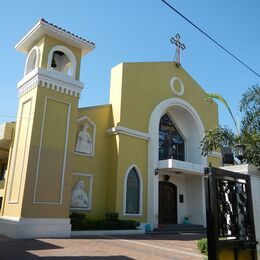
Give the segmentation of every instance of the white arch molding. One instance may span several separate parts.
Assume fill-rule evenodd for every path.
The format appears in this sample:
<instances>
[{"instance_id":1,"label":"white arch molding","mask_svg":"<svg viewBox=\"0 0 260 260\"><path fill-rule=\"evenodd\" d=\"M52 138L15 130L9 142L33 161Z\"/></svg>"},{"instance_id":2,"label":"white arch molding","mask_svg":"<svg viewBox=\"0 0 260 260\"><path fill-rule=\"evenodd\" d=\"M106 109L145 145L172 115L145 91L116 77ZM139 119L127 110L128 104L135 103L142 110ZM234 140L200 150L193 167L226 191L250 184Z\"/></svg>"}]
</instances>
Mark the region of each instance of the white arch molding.
<instances>
[{"instance_id":1,"label":"white arch molding","mask_svg":"<svg viewBox=\"0 0 260 260\"><path fill-rule=\"evenodd\" d=\"M25 76L33 70L38 67L39 67L40 51L40 50L38 46L34 46L30 51L27 56L25 67L24 76Z\"/></svg>"},{"instance_id":2,"label":"white arch molding","mask_svg":"<svg viewBox=\"0 0 260 260\"><path fill-rule=\"evenodd\" d=\"M56 45L58 46L54 46L50 51L48 55L48 59L47 68L48 70L52 70L51 64L52 62L53 53L56 51L60 51L67 55L68 59L69 58L71 65L72 72L70 73L72 74L71 76L74 80L76 76L76 72L77 64L75 56L72 51L65 47L61 45Z\"/></svg>"},{"instance_id":3,"label":"white arch molding","mask_svg":"<svg viewBox=\"0 0 260 260\"><path fill-rule=\"evenodd\" d=\"M139 169L138 168L135 164L133 164L126 170L124 178L124 183L123 206L123 216L142 216L142 207L143 189L143 185L142 176ZM126 198L127 186L127 182L128 176L130 172L133 167L136 171L139 179L140 188L139 186L139 214L132 214L126 213Z\"/></svg>"},{"instance_id":4,"label":"white arch molding","mask_svg":"<svg viewBox=\"0 0 260 260\"><path fill-rule=\"evenodd\" d=\"M151 114L149 122L149 134L151 138L148 144L148 221L153 227L157 227L158 223L158 191L158 187L159 175L155 175L155 171L158 167L159 159L158 151L159 147L159 124L161 116L172 107L178 107L182 108L188 112L194 120L198 129L201 141L204 135L204 126L197 112L189 103L182 99L178 98L171 98L163 101L156 106ZM205 167L207 164L207 158L201 155L201 162ZM202 189L203 194L205 189Z\"/></svg>"}]
</instances>

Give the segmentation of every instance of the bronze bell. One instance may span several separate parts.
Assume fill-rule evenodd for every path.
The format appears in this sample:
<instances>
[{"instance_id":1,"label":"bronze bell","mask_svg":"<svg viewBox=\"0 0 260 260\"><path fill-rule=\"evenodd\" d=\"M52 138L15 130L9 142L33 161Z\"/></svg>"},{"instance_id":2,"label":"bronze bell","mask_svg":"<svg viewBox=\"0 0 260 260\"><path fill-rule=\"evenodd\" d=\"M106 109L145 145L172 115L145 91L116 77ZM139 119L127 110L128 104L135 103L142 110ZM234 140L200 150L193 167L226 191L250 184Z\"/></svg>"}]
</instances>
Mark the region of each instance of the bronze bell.
<instances>
[{"instance_id":1,"label":"bronze bell","mask_svg":"<svg viewBox=\"0 0 260 260\"><path fill-rule=\"evenodd\" d=\"M54 68L56 68L57 67L54 57L52 57L51 67Z\"/></svg>"}]
</instances>

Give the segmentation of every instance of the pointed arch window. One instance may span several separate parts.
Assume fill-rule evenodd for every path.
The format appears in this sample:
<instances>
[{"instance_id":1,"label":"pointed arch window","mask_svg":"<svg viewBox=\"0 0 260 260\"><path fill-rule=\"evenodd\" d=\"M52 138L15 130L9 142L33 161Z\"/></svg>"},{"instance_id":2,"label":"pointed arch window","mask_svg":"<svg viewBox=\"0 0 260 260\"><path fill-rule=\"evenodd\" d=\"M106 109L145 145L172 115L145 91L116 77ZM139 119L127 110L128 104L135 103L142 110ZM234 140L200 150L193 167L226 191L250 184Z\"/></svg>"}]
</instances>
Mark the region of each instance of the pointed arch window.
<instances>
[{"instance_id":1,"label":"pointed arch window","mask_svg":"<svg viewBox=\"0 0 260 260\"><path fill-rule=\"evenodd\" d=\"M174 124L172 120L166 112L161 118L159 128L159 160L174 159L178 160L185 161L185 143L184 139Z\"/></svg>"},{"instance_id":2,"label":"pointed arch window","mask_svg":"<svg viewBox=\"0 0 260 260\"><path fill-rule=\"evenodd\" d=\"M140 175L134 166L131 169L126 176L125 189L125 214L141 214L141 195L142 183L140 177Z\"/></svg>"}]
</instances>

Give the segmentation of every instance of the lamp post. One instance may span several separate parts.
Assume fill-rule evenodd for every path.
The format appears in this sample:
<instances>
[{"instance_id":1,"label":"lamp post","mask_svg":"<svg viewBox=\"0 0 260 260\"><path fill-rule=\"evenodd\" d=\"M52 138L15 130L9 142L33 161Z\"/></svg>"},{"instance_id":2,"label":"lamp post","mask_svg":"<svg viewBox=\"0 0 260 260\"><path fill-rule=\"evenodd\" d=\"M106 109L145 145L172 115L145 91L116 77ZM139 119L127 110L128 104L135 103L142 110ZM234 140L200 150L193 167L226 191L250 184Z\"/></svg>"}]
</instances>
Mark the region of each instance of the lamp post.
<instances>
[{"instance_id":1,"label":"lamp post","mask_svg":"<svg viewBox=\"0 0 260 260\"><path fill-rule=\"evenodd\" d=\"M235 157L239 159L242 165L243 158L244 160L245 150L245 146L242 144L236 144L234 148L234 151Z\"/></svg>"}]
</instances>

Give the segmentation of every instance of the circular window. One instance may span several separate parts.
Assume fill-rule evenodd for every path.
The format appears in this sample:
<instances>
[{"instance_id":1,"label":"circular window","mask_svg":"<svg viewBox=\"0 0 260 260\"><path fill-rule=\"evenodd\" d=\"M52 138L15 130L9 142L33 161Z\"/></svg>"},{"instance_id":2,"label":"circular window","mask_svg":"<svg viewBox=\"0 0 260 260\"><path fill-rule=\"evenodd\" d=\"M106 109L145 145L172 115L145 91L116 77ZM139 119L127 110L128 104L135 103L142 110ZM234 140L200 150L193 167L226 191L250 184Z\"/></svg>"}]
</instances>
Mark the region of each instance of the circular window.
<instances>
[{"instance_id":1,"label":"circular window","mask_svg":"<svg viewBox=\"0 0 260 260\"><path fill-rule=\"evenodd\" d=\"M173 77L170 81L170 86L172 90L174 93L175 94L178 96L182 96L184 93L184 85L182 81L182 80L177 77Z\"/></svg>"}]
</instances>

